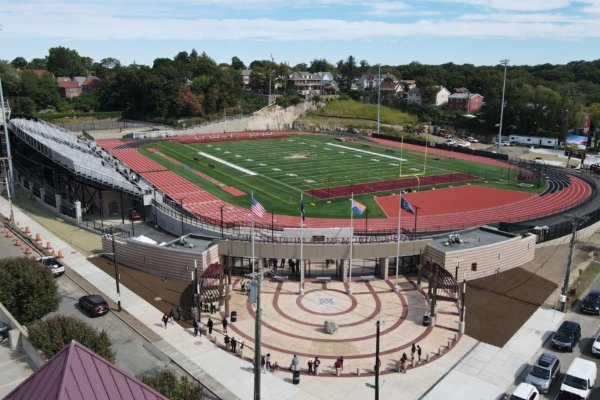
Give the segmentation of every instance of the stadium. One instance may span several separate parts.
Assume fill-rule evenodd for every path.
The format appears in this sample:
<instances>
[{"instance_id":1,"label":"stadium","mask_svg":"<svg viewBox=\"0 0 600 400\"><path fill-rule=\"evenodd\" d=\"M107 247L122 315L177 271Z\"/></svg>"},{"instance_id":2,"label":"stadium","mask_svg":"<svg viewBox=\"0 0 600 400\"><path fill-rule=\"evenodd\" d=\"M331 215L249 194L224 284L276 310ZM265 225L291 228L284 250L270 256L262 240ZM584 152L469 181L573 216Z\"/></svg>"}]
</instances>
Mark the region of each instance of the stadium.
<instances>
[{"instance_id":1,"label":"stadium","mask_svg":"<svg viewBox=\"0 0 600 400\"><path fill-rule=\"evenodd\" d=\"M105 233L102 251L119 255L120 264L165 279L180 281L185 287L173 304L182 304L188 317L200 316L205 304L218 303L220 315L231 319L233 332L248 343L254 342L255 307L240 287L260 271L269 268L261 287L266 316L263 320L263 351L286 363L293 353L305 357L319 356L330 364L343 352L350 368L340 375L373 374L372 361L375 338L372 321L377 318L386 322L381 351L385 374L392 373L397 356L417 341L430 351L414 369L445 356L460 340L465 329L462 283L508 271L533 259L536 243L561 238L571 232L571 223L561 218L567 211L589 216L580 229L594 226L600 218L593 202L597 195L596 180L584 174L540 164L509 160L505 155L435 145L427 140L419 141L376 135L370 137L291 131L229 132L205 134L171 131L135 132L116 138L95 140L90 136L77 136L59 127L34 118L13 115L9 125L15 170L20 185L46 206L77 225ZM140 213L143 222L176 238L166 245L136 240L132 210ZM197 237L211 242L208 247L194 248ZM335 336L323 330L323 323L333 323ZM189 286L191 269L196 271Z\"/></svg>"}]
</instances>

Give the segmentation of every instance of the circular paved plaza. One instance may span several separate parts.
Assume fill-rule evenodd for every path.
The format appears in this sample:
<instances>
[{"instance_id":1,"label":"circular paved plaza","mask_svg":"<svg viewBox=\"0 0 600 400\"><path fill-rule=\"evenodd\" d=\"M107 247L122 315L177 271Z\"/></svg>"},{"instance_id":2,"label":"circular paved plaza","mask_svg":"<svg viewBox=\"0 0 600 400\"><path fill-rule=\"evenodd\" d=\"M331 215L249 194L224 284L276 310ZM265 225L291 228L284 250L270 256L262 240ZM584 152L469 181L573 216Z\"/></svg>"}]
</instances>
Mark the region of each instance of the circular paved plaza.
<instances>
[{"instance_id":1,"label":"circular paved plaza","mask_svg":"<svg viewBox=\"0 0 600 400\"><path fill-rule=\"evenodd\" d=\"M321 360L320 375L334 375L333 364L339 356L345 357L343 375L352 376L373 372L376 348L376 321L380 319L380 354L382 365L382 373L391 373L402 353L406 352L410 362L412 343L419 345L422 349L422 362L419 364L415 353L415 368L432 361L448 350L449 342L461 338L457 333L459 317L455 302L438 301L436 327L423 326L423 317L429 310L429 304L426 299L426 286L419 292L413 282L402 276L398 280L401 290L397 293L393 291L394 281L352 282L353 296L346 295L346 284L337 281L323 282L305 282L305 296L298 296L298 282L263 281L261 294L262 316L262 354L271 353L271 362L276 361L284 369L289 367L293 354L301 358L301 370L306 370L308 361L318 355ZM237 321L228 325L228 335L244 339L245 346L254 347L255 309L241 289L242 278L234 279L230 310L237 312ZM324 321L333 321L339 329L333 334L325 333ZM244 357L253 358L252 352L245 352Z\"/></svg>"}]
</instances>

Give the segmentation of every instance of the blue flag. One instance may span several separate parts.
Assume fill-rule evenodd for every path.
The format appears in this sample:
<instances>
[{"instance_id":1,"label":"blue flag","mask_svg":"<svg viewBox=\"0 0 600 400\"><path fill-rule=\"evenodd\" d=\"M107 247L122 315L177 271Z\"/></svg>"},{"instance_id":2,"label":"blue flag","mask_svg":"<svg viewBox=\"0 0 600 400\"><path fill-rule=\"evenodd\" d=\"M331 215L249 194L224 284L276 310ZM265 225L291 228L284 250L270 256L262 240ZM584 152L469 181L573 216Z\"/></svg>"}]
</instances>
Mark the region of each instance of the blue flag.
<instances>
[{"instance_id":1,"label":"blue flag","mask_svg":"<svg viewBox=\"0 0 600 400\"><path fill-rule=\"evenodd\" d=\"M352 202L351 209L359 216L363 214L366 209L366 206L361 203L357 201L352 199L351 202Z\"/></svg>"},{"instance_id":2,"label":"blue flag","mask_svg":"<svg viewBox=\"0 0 600 400\"><path fill-rule=\"evenodd\" d=\"M414 209L410 203L404 198L401 198L401 208L410 213L413 214L415 213Z\"/></svg>"}]
</instances>

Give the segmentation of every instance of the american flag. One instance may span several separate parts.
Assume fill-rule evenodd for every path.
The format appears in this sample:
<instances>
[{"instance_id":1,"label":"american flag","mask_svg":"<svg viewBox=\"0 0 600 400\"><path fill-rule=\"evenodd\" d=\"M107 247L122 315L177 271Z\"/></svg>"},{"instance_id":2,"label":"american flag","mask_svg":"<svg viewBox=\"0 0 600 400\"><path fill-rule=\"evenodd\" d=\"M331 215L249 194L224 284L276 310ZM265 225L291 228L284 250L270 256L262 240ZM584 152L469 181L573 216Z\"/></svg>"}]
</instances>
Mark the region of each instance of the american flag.
<instances>
[{"instance_id":1,"label":"american flag","mask_svg":"<svg viewBox=\"0 0 600 400\"><path fill-rule=\"evenodd\" d=\"M251 203L251 211L260 218L262 218L266 212L265 208L253 197Z\"/></svg>"}]
</instances>

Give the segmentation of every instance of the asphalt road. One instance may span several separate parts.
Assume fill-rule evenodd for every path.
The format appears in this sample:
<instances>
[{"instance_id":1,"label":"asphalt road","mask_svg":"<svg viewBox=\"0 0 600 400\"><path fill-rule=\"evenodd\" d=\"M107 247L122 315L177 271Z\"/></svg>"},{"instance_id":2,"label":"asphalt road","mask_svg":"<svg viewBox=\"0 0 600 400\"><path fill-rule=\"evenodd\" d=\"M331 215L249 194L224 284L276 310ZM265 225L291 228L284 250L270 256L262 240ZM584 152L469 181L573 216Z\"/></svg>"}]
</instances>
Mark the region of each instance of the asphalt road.
<instances>
[{"instance_id":1,"label":"asphalt road","mask_svg":"<svg viewBox=\"0 0 600 400\"><path fill-rule=\"evenodd\" d=\"M60 300L58 314L73 316L83 319L98 330L104 329L109 335L113 343L112 349L116 356L116 365L133 375L138 376L144 374L156 374L166 367L172 369L176 374L183 375L184 373L179 367L166 358L162 360L152 353L153 345L149 344L144 338L115 315L112 311L105 315L97 318L90 318L78 309L77 304L79 297L88 294L72 280L67 275L57 278ZM0 235L0 258L24 256L19 247L14 246L12 239L8 239Z\"/></svg>"}]
</instances>

